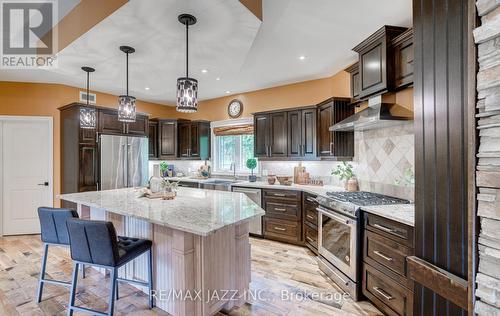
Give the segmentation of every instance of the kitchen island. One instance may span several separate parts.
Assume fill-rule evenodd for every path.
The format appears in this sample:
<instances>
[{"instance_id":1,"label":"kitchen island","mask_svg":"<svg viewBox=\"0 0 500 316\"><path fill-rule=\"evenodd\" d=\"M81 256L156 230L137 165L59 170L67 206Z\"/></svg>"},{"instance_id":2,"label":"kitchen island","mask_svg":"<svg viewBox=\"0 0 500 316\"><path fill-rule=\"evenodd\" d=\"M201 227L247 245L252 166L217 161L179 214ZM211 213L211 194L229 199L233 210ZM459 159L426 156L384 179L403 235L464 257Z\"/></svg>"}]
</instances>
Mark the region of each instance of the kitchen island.
<instances>
[{"instance_id":1,"label":"kitchen island","mask_svg":"<svg viewBox=\"0 0 500 316\"><path fill-rule=\"evenodd\" d=\"M130 237L146 238L153 241L153 285L156 306L172 315L211 315L222 309L243 305L250 281L250 267L249 220L254 217L264 215L264 211L244 194L238 193L187 188L179 188L176 199L171 200L151 199L140 197L141 188L127 188L113 190L97 191L60 195L59 199L76 203L79 214L82 218L97 220L107 220L113 222L118 234ZM119 270L120 277L131 278L143 281L147 279L146 257L142 256Z\"/></svg>"}]
</instances>

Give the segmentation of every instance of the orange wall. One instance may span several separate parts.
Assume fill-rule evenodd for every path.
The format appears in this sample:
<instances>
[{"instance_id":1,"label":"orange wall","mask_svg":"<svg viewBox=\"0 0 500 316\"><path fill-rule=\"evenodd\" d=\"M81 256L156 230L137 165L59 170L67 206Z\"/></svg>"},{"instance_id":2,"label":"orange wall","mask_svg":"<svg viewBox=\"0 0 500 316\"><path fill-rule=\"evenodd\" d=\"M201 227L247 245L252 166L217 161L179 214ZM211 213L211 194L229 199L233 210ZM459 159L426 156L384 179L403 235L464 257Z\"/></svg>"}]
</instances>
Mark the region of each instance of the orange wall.
<instances>
[{"instance_id":1,"label":"orange wall","mask_svg":"<svg viewBox=\"0 0 500 316\"><path fill-rule=\"evenodd\" d=\"M79 92L81 89L64 85L52 84L23 83L13 82L0 82L0 115L33 116L48 116L53 117L54 168L53 181L54 195L60 194L60 115L58 108L62 106L79 100ZM172 113L175 113L175 109L168 106L145 102L137 101L137 105L138 111L160 117L172 117ZM97 101L100 106L116 107L117 100L116 96L97 92ZM54 204L59 205L59 201L56 199Z\"/></svg>"},{"instance_id":2,"label":"orange wall","mask_svg":"<svg viewBox=\"0 0 500 316\"><path fill-rule=\"evenodd\" d=\"M340 97L350 97L350 78L348 72L342 71L331 77L320 79L307 81L270 88L212 99L199 102L198 112L191 114L178 113L177 117L191 119L201 119L214 121L230 119L227 113L227 106L232 99L239 99L243 104L243 112L241 117L250 117L251 113L275 109L288 108L316 104L333 96Z\"/></svg>"},{"instance_id":3,"label":"orange wall","mask_svg":"<svg viewBox=\"0 0 500 316\"><path fill-rule=\"evenodd\" d=\"M250 117L254 112L316 104L333 96L340 97L350 97L350 78L348 73L343 70L331 77L292 84L227 96L199 102L199 109L197 113L189 114L176 112L174 107L141 101L137 101L137 108L139 112L147 113L152 117L198 119L213 121L231 119L227 114L227 105L233 99L242 100L244 109L242 117ZM60 138L59 107L77 101L79 97L79 88L56 84L23 83L13 82L0 82L0 115L16 115L49 116L54 117L54 192L56 196L60 191ZM396 93L388 93L383 96L385 102L394 102L413 110L413 88L408 88ZM116 108L117 97L109 94L95 92L97 96L97 104L101 106ZM359 109L367 105L365 101Z\"/></svg>"}]
</instances>

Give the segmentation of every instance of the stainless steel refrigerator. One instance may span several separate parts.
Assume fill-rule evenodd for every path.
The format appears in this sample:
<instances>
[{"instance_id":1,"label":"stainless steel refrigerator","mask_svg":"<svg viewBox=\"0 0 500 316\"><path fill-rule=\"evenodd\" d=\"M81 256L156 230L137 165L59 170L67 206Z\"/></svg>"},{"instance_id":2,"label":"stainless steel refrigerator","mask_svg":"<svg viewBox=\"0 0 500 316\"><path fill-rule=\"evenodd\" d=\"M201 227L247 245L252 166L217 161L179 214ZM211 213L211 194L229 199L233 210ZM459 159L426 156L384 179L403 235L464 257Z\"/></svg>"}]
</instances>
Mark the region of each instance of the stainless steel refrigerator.
<instances>
[{"instance_id":1,"label":"stainless steel refrigerator","mask_svg":"<svg viewBox=\"0 0 500 316\"><path fill-rule=\"evenodd\" d=\"M100 135L99 143L100 155L100 189L103 190L130 187L146 186L148 180L148 139L145 137L136 137L105 135Z\"/></svg>"}]
</instances>

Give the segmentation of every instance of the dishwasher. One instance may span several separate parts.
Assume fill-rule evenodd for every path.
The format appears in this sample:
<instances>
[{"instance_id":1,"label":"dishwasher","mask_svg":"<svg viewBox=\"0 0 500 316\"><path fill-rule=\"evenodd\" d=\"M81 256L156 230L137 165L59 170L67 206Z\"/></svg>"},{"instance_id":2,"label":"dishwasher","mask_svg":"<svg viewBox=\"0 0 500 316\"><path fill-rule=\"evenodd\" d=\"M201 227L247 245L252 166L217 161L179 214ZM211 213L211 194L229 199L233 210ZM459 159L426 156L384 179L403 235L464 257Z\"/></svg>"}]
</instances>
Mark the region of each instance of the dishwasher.
<instances>
[{"instance_id":1,"label":"dishwasher","mask_svg":"<svg viewBox=\"0 0 500 316\"><path fill-rule=\"evenodd\" d=\"M232 187L232 191L245 194L253 201L262 208L261 197L261 189L252 188L236 187ZM263 236L262 227L262 217L258 216L251 219L249 225L249 230L250 234L257 236Z\"/></svg>"}]
</instances>

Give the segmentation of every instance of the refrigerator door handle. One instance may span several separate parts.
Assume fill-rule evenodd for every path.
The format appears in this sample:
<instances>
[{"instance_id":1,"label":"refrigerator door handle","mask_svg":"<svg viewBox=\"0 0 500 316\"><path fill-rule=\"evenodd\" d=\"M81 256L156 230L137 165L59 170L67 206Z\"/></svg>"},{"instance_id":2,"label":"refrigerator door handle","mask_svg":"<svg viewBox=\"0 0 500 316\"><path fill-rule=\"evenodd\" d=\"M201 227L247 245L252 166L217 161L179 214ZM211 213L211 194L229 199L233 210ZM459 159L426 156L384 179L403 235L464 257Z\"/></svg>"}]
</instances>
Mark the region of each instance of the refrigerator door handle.
<instances>
[{"instance_id":1,"label":"refrigerator door handle","mask_svg":"<svg viewBox=\"0 0 500 316\"><path fill-rule=\"evenodd\" d=\"M127 146L126 144L122 144L122 150L124 158L122 160L122 168L123 182L125 187L128 187L128 183L127 166Z\"/></svg>"}]
</instances>

